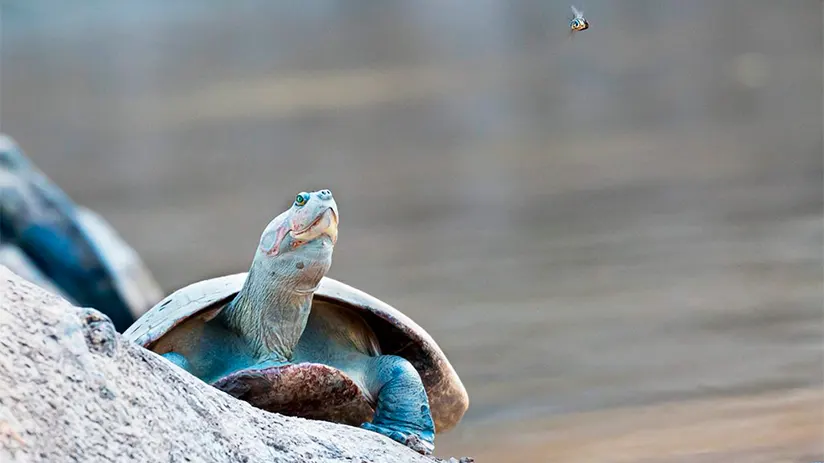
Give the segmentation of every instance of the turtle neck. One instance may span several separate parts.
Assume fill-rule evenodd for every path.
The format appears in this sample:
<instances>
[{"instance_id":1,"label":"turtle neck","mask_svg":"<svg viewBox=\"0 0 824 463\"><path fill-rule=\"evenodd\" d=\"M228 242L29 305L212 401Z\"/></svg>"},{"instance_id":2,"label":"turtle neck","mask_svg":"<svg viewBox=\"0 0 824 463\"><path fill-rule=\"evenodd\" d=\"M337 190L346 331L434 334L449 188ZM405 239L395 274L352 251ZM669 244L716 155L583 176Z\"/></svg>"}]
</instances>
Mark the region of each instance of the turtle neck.
<instances>
[{"instance_id":1,"label":"turtle neck","mask_svg":"<svg viewBox=\"0 0 824 463\"><path fill-rule=\"evenodd\" d=\"M222 312L221 316L228 327L245 339L258 357L270 356L285 362L291 361L294 348L303 333L310 313L314 288L301 289L295 282L293 276L287 272L267 271L259 265L253 265L241 290Z\"/></svg>"}]
</instances>

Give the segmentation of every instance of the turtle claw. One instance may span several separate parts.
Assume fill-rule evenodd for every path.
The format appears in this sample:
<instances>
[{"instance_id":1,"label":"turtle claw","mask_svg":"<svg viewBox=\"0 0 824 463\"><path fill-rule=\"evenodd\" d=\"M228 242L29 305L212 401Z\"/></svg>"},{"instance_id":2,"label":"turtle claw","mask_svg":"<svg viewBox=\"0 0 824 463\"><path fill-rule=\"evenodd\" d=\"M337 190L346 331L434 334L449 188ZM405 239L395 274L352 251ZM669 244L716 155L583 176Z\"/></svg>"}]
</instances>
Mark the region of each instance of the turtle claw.
<instances>
[{"instance_id":1,"label":"turtle claw","mask_svg":"<svg viewBox=\"0 0 824 463\"><path fill-rule=\"evenodd\" d=\"M415 434L410 434L387 428L366 422L361 424L361 428L375 432L386 436L402 444L423 455L431 455L434 450L434 443L423 439Z\"/></svg>"}]
</instances>

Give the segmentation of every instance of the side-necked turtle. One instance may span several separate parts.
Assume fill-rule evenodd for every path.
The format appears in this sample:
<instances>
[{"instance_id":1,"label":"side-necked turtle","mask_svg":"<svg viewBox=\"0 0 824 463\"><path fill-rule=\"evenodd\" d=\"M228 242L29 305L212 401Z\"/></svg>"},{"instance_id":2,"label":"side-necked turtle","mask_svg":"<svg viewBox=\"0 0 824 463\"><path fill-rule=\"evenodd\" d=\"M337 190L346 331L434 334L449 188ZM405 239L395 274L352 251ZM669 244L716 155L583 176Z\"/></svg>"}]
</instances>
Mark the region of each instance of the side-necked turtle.
<instances>
[{"instance_id":1,"label":"side-necked turtle","mask_svg":"<svg viewBox=\"0 0 824 463\"><path fill-rule=\"evenodd\" d=\"M160 355L209 384L266 411L349 424L381 433L427 455L434 449L434 434L455 427L468 407L468 397L462 382L439 347L426 331L396 309L370 295L325 276L331 264L332 252L337 239L338 209L330 190L300 193L290 208L271 221L262 234L249 272L205 280L179 289L154 306L124 333L124 337Z\"/></svg>"},{"instance_id":2,"label":"side-necked turtle","mask_svg":"<svg viewBox=\"0 0 824 463\"><path fill-rule=\"evenodd\" d=\"M0 262L22 277L61 296L76 305L95 308L109 316L118 331L123 331L143 313L163 297L162 290L138 255L101 216L91 210L76 204L53 182L32 163L12 138L0 133Z\"/></svg>"}]
</instances>

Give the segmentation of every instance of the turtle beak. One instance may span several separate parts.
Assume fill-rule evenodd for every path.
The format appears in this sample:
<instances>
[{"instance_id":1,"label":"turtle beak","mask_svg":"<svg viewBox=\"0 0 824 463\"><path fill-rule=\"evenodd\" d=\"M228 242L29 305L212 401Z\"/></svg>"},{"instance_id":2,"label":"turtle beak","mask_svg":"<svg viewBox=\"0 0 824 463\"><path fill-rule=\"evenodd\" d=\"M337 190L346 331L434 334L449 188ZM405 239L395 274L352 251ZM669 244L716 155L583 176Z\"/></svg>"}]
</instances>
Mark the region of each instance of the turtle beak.
<instances>
[{"instance_id":1,"label":"turtle beak","mask_svg":"<svg viewBox=\"0 0 824 463\"><path fill-rule=\"evenodd\" d=\"M338 217L336 211L330 207L322 214L307 228L299 232L291 231L293 238L300 241L311 241L324 234L330 237L333 243L336 243L338 232Z\"/></svg>"},{"instance_id":2,"label":"turtle beak","mask_svg":"<svg viewBox=\"0 0 824 463\"><path fill-rule=\"evenodd\" d=\"M339 220L336 212L333 208L329 208L324 214L321 218L325 221L326 225L322 232L331 238L333 244L337 242Z\"/></svg>"}]
</instances>

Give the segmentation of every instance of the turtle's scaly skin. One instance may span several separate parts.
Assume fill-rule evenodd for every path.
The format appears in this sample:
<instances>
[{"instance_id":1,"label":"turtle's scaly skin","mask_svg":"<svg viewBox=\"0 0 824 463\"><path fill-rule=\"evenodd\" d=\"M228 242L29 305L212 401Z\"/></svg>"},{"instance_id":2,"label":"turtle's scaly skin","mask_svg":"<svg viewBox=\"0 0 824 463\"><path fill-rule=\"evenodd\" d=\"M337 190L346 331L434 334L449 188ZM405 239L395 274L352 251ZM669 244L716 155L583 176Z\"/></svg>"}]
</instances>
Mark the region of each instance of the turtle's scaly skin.
<instances>
[{"instance_id":1,"label":"turtle's scaly skin","mask_svg":"<svg viewBox=\"0 0 824 463\"><path fill-rule=\"evenodd\" d=\"M331 264L332 250L337 238L337 207L328 189L299 195L292 207L273 220L263 233L249 273L229 276L196 283L174 293L153 308L124 333L124 337L152 350L206 382L254 405L271 411L356 425L384 434L423 453L432 453L435 429L426 388L418 371L407 359L394 355L382 355L378 334L360 315L357 307L343 305L333 297L328 301L312 300L319 286L331 280L324 277ZM445 428L455 424L466 409L465 391L455 375L460 391L450 397L460 410L446 422Z\"/></svg>"},{"instance_id":2,"label":"turtle's scaly skin","mask_svg":"<svg viewBox=\"0 0 824 463\"><path fill-rule=\"evenodd\" d=\"M110 317L118 331L123 331L142 313L163 296L160 288L137 255L100 216L88 209L78 206L57 186L28 160L24 153L10 137L0 134L0 263L32 282L59 294L76 305L95 308Z\"/></svg>"}]
</instances>

